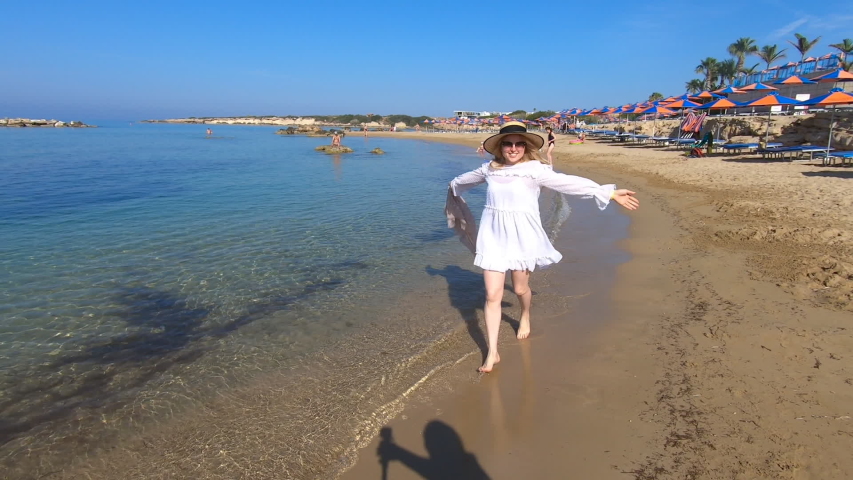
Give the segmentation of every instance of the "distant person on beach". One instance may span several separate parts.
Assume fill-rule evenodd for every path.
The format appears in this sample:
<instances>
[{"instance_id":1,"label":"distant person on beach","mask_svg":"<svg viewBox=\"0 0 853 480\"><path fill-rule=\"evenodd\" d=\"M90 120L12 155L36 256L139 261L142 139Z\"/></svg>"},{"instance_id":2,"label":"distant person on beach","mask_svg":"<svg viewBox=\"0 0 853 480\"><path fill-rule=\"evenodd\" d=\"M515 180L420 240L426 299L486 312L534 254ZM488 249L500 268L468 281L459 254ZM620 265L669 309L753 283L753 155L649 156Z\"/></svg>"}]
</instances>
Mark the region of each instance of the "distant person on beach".
<instances>
[{"instance_id":1,"label":"distant person on beach","mask_svg":"<svg viewBox=\"0 0 853 480\"><path fill-rule=\"evenodd\" d=\"M488 341L488 352L480 371L489 373L500 360L498 352L498 334L502 316L501 307L507 270L511 271L513 288L521 306L517 338L521 340L528 337L531 329L530 316L532 296L529 284L531 273L536 267L544 267L559 262L562 256L552 245L541 223L538 200L541 188L548 188L560 193L594 199L602 211L612 201L629 210L636 210L640 204L634 192L626 189L616 189L615 185L600 185L589 179L558 173L544 163L538 153L544 142L542 136L527 132L526 126L520 122L508 122L503 125L497 134L490 137L483 142L484 149L494 156L493 160L470 172L458 176L450 182L445 210L449 225L453 226L470 248L476 243L474 265L483 269L486 297L484 310ZM473 218L465 202L458 196L483 182L487 184L486 201L476 239L473 241Z\"/></svg>"},{"instance_id":2,"label":"distant person on beach","mask_svg":"<svg viewBox=\"0 0 853 480\"><path fill-rule=\"evenodd\" d=\"M552 127L549 126L545 129L548 133L548 138L547 140L548 144L546 153L547 159L549 165L553 165L552 152L555 147L555 136Z\"/></svg>"},{"instance_id":3,"label":"distant person on beach","mask_svg":"<svg viewBox=\"0 0 853 480\"><path fill-rule=\"evenodd\" d=\"M368 128L365 126L363 130L364 130L364 133L363 133L366 138L368 135Z\"/></svg>"},{"instance_id":4,"label":"distant person on beach","mask_svg":"<svg viewBox=\"0 0 853 480\"><path fill-rule=\"evenodd\" d=\"M207 128L206 133L207 137L212 136L213 133L211 129L209 128Z\"/></svg>"},{"instance_id":5,"label":"distant person on beach","mask_svg":"<svg viewBox=\"0 0 853 480\"><path fill-rule=\"evenodd\" d=\"M338 133L334 133L332 137L332 146L340 146L341 140L341 138L339 134Z\"/></svg>"}]
</instances>

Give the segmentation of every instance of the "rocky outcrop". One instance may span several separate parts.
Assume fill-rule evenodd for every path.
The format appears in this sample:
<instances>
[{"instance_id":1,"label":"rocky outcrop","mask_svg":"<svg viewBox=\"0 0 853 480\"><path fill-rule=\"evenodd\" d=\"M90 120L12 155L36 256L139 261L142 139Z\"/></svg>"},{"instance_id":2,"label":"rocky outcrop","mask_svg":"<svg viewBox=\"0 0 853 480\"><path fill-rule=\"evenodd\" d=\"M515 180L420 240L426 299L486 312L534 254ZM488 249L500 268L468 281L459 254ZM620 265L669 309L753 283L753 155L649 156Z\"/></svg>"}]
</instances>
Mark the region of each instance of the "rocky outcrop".
<instances>
[{"instance_id":1,"label":"rocky outcrop","mask_svg":"<svg viewBox=\"0 0 853 480\"><path fill-rule=\"evenodd\" d=\"M832 147L841 150L853 150L853 112L840 111L834 114L830 112L822 112L807 117L803 117L782 129L782 134L775 139L786 145L798 145L803 144L826 145L829 140L830 120L833 124L832 135Z\"/></svg>"},{"instance_id":2,"label":"rocky outcrop","mask_svg":"<svg viewBox=\"0 0 853 480\"><path fill-rule=\"evenodd\" d=\"M303 135L319 137L329 136L333 133L315 125L302 125L297 127L289 127L285 129L279 129L274 133L281 135Z\"/></svg>"},{"instance_id":3,"label":"rocky outcrop","mask_svg":"<svg viewBox=\"0 0 853 480\"><path fill-rule=\"evenodd\" d=\"M770 118L769 131L769 141L782 143L787 146L808 144L817 145L824 145L828 142L831 112L822 112L805 115L774 115ZM726 139L731 143L751 143L763 140L768 130L768 117L763 113L753 116L710 118L704 123L701 134L714 131L716 137ZM673 119L654 121L650 120L625 123L598 125L597 129L610 129L640 134L670 136L676 136L681 120ZM853 112L839 110L834 114L832 143L834 148L841 150L853 150Z\"/></svg>"},{"instance_id":4,"label":"rocky outcrop","mask_svg":"<svg viewBox=\"0 0 853 480\"><path fill-rule=\"evenodd\" d=\"M370 151L370 153L376 154L379 155L385 154L385 153L382 149L377 147Z\"/></svg>"},{"instance_id":5,"label":"rocky outcrop","mask_svg":"<svg viewBox=\"0 0 853 480\"><path fill-rule=\"evenodd\" d=\"M322 145L315 148L316 151L321 151L328 154L350 153L354 151L350 148L342 145L340 146Z\"/></svg>"},{"instance_id":6,"label":"rocky outcrop","mask_svg":"<svg viewBox=\"0 0 853 480\"><path fill-rule=\"evenodd\" d=\"M91 128L95 126L89 125L79 121L64 122L53 119L49 120L43 119L5 118L0 119L0 127L15 127L19 128L24 127L35 127L74 128Z\"/></svg>"}]
</instances>

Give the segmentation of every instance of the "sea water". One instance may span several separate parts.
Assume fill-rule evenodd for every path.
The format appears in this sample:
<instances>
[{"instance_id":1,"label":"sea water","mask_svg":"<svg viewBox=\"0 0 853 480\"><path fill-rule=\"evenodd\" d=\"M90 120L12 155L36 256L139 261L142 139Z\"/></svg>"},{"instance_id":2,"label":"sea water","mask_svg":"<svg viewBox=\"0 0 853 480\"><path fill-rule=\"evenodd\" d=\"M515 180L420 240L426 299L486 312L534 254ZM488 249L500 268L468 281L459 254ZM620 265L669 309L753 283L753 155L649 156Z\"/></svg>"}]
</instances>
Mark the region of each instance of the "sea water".
<instances>
[{"instance_id":1,"label":"sea water","mask_svg":"<svg viewBox=\"0 0 853 480\"><path fill-rule=\"evenodd\" d=\"M336 469L394 410L395 402L439 365L479 349L477 335L454 337L452 332L476 322L475 311L482 303L482 279L471 265L470 255L447 228L442 212L448 180L484 161L470 147L350 134L343 141L354 153L330 156L313 150L329 139L274 134L274 127L215 126L213 136L205 135L206 125L121 124L91 129L0 129L0 465L21 476L61 470L109 449L138 437L175 455L175 466L216 435L225 417L240 425L229 436L257 430L258 443L233 441L250 452L272 445L284 459L269 475L324 475ZM193 432L194 440L169 446L174 432ZM468 200L476 213L482 208L482 195L474 191ZM556 203L546 207L564 218L567 210ZM127 469L143 476L146 466L135 465ZM378 146L385 155L369 153Z\"/></svg>"}]
</instances>

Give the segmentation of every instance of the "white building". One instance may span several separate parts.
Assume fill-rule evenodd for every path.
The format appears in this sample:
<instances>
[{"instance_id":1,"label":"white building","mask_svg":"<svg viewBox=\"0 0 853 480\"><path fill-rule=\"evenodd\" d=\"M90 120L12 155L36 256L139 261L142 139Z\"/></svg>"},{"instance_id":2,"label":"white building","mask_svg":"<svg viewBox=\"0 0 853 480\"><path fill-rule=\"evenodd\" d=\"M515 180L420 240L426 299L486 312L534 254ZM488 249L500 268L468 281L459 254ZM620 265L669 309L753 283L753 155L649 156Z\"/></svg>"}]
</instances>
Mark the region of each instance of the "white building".
<instances>
[{"instance_id":1,"label":"white building","mask_svg":"<svg viewBox=\"0 0 853 480\"><path fill-rule=\"evenodd\" d=\"M458 118L467 118L490 117L499 115L503 114L500 112L478 111L467 111L459 110L454 112L454 116Z\"/></svg>"}]
</instances>

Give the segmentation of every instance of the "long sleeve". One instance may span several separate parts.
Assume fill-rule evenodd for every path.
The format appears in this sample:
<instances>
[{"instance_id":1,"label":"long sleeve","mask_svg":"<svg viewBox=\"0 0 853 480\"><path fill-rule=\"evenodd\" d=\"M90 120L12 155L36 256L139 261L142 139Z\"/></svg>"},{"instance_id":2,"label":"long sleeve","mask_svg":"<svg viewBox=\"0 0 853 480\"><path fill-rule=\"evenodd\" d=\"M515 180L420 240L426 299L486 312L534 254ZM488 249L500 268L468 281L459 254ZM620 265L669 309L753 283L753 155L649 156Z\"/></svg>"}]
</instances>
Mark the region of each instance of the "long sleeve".
<instances>
[{"instance_id":1,"label":"long sleeve","mask_svg":"<svg viewBox=\"0 0 853 480\"><path fill-rule=\"evenodd\" d=\"M604 210L609 203L613 192L616 188L614 184L600 185L593 181L583 177L563 174L547 169L543 169L541 173L537 178L537 182L540 187L548 188L564 194L595 199L599 209Z\"/></svg>"},{"instance_id":2,"label":"long sleeve","mask_svg":"<svg viewBox=\"0 0 853 480\"><path fill-rule=\"evenodd\" d=\"M449 183L454 196L458 196L476 186L485 182L486 180L484 166L477 169L458 176Z\"/></svg>"}]
</instances>

